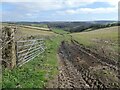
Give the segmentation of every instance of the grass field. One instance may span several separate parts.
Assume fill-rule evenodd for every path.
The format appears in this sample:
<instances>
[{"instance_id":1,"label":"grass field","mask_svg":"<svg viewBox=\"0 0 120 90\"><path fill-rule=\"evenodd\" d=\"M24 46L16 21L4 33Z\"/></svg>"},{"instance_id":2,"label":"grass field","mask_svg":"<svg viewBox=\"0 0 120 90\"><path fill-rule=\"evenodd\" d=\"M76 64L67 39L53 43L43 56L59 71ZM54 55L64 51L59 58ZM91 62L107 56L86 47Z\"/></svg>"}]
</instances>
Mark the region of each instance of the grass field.
<instances>
[{"instance_id":1,"label":"grass field","mask_svg":"<svg viewBox=\"0 0 120 90\"><path fill-rule=\"evenodd\" d=\"M57 34L68 34L70 33L61 29L56 29L58 28L54 29L56 28L52 29L53 32Z\"/></svg>"},{"instance_id":2,"label":"grass field","mask_svg":"<svg viewBox=\"0 0 120 90\"><path fill-rule=\"evenodd\" d=\"M24 25L20 25L20 27L23 27L29 29L27 28L31 29L35 29L43 31L49 31L51 30L47 27L42 27L32 26Z\"/></svg>"},{"instance_id":3,"label":"grass field","mask_svg":"<svg viewBox=\"0 0 120 90\"><path fill-rule=\"evenodd\" d=\"M31 26L39 27L43 28L47 28L49 27L45 24L31 24Z\"/></svg>"},{"instance_id":4,"label":"grass field","mask_svg":"<svg viewBox=\"0 0 120 90\"><path fill-rule=\"evenodd\" d=\"M54 36L56 35L54 32L50 31L39 30L34 28L30 28L18 27L18 30L17 28L15 39L18 40L22 38L30 37L31 36L35 36L44 37L51 36L49 37Z\"/></svg>"},{"instance_id":5,"label":"grass field","mask_svg":"<svg viewBox=\"0 0 120 90\"><path fill-rule=\"evenodd\" d=\"M110 28L100 29L98 30L86 32L79 33L75 33L71 34L73 37L81 43L83 43L84 45L88 45L95 44L91 41L94 41L96 39L97 40L101 40L99 39L111 42L107 44L113 43L117 44L118 42L118 27L112 27Z\"/></svg>"},{"instance_id":6,"label":"grass field","mask_svg":"<svg viewBox=\"0 0 120 90\"><path fill-rule=\"evenodd\" d=\"M30 28L19 27L19 32L20 30L22 34L29 35L51 35L49 36L54 35L54 33L50 31L44 31Z\"/></svg>"},{"instance_id":7,"label":"grass field","mask_svg":"<svg viewBox=\"0 0 120 90\"><path fill-rule=\"evenodd\" d=\"M39 27L41 28L37 27L35 27L29 26L31 27L26 26L12 25L7 23L3 23L2 27L3 25L3 27L6 26L17 26L17 28L15 34L15 40L17 41L22 39L26 39L27 37L36 36L40 38L41 37L45 37L50 36L48 37L54 36L57 34L51 31L49 31L48 27L43 27L45 28L41 27L43 28Z\"/></svg>"},{"instance_id":8,"label":"grass field","mask_svg":"<svg viewBox=\"0 0 120 90\"><path fill-rule=\"evenodd\" d=\"M104 56L105 55L111 58L111 56L115 58L117 58L116 54L117 56L118 54L118 47L119 49L118 44L118 27L116 26L117 27L112 27L108 28L100 29L93 31L86 32L76 33L71 34L73 38L79 42L80 43L87 47L91 48L92 49L98 50L99 54L103 54L101 53L103 49L105 52ZM110 54L112 55L109 55Z\"/></svg>"}]
</instances>

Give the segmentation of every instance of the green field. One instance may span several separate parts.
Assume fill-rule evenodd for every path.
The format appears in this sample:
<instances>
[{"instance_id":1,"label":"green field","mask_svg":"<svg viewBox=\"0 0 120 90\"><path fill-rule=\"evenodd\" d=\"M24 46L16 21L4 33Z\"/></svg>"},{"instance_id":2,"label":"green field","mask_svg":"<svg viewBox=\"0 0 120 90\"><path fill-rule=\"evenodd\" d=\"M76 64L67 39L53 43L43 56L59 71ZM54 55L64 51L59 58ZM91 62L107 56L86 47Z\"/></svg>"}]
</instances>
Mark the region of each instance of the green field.
<instances>
[{"instance_id":1,"label":"green field","mask_svg":"<svg viewBox=\"0 0 120 90\"><path fill-rule=\"evenodd\" d=\"M105 28L92 31L87 32L75 33L71 34L73 38L81 44L82 44L87 47L96 51L97 50L98 50L97 52L102 55L102 50L104 50L105 54L103 54L110 58L113 57L117 59L118 53L118 47L119 49L118 44L118 28L117 26L115 27ZM111 55L108 54L110 53Z\"/></svg>"},{"instance_id":2,"label":"green field","mask_svg":"<svg viewBox=\"0 0 120 90\"><path fill-rule=\"evenodd\" d=\"M100 29L93 31L79 33L75 33L71 34L73 37L74 38L79 41L79 42L84 44L85 45L91 45L95 43L92 43L96 40L104 40L109 42L111 42L107 44L113 43L117 44L118 42L117 43L118 39L118 27L112 27L110 28Z\"/></svg>"},{"instance_id":3,"label":"green field","mask_svg":"<svg viewBox=\"0 0 120 90\"><path fill-rule=\"evenodd\" d=\"M32 36L37 35L44 35L48 36L55 35L53 32L49 31L40 30L29 28L19 27L19 30L22 34L27 35L34 35Z\"/></svg>"},{"instance_id":4,"label":"green field","mask_svg":"<svg viewBox=\"0 0 120 90\"><path fill-rule=\"evenodd\" d=\"M18 27L17 31L16 29L15 39L18 40L32 36L45 37L49 37L47 36L51 37L56 35L54 32L50 31L43 30L39 30L34 28L28 28L22 27Z\"/></svg>"},{"instance_id":5,"label":"green field","mask_svg":"<svg viewBox=\"0 0 120 90\"><path fill-rule=\"evenodd\" d=\"M45 24L31 24L31 26L39 27L43 28L47 28L49 27Z\"/></svg>"},{"instance_id":6,"label":"green field","mask_svg":"<svg viewBox=\"0 0 120 90\"><path fill-rule=\"evenodd\" d=\"M56 28L52 29L53 32L57 34L62 34L60 35L65 34L69 34L69 32L62 30L64 29L59 29Z\"/></svg>"}]
</instances>

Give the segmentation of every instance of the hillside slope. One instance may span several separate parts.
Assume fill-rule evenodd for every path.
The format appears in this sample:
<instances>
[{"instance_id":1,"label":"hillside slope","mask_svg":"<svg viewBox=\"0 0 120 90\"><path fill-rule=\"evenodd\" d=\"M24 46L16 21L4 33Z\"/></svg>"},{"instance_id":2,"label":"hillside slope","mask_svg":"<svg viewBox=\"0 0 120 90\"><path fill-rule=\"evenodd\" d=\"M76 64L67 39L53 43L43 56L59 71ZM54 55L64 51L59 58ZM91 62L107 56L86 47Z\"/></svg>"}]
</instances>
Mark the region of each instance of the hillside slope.
<instances>
[{"instance_id":1,"label":"hillside slope","mask_svg":"<svg viewBox=\"0 0 120 90\"><path fill-rule=\"evenodd\" d=\"M114 60L118 60L118 47L119 49L118 44L118 27L116 26L117 27L112 27L108 28L100 29L93 31L79 33L75 33L71 34L72 37L81 44L82 44L86 47L89 48L103 56L107 57Z\"/></svg>"}]
</instances>

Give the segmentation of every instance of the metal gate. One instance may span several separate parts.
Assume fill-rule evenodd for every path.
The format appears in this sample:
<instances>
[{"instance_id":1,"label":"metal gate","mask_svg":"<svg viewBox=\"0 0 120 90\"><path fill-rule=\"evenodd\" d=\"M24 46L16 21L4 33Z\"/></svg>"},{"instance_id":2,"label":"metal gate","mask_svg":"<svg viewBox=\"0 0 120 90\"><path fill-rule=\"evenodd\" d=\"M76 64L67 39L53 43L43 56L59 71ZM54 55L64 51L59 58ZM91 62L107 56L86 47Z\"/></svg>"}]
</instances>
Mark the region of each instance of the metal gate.
<instances>
[{"instance_id":1,"label":"metal gate","mask_svg":"<svg viewBox=\"0 0 120 90\"><path fill-rule=\"evenodd\" d=\"M16 55L17 58L17 61L16 62L17 66L21 66L27 62L33 59L37 56L45 51L45 43L44 39L32 39L34 40L29 40L17 41L16 44L16 51L17 49L16 53L17 57Z\"/></svg>"}]
</instances>

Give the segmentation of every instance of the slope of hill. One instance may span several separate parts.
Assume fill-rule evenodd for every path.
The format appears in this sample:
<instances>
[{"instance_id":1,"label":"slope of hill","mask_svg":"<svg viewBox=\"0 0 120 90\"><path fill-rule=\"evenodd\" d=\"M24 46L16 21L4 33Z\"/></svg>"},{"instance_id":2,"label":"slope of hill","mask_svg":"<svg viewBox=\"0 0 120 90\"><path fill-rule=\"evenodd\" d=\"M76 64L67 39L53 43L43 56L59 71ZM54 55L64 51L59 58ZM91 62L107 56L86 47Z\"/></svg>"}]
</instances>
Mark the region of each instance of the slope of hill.
<instances>
[{"instance_id":1,"label":"slope of hill","mask_svg":"<svg viewBox=\"0 0 120 90\"><path fill-rule=\"evenodd\" d=\"M117 26L119 24L115 21L88 21L84 22L49 22L48 25L50 28L55 28L64 29L65 31L74 32L80 32L85 31L85 30L90 28L91 30L95 30L96 29L109 27L113 26Z\"/></svg>"},{"instance_id":2,"label":"slope of hill","mask_svg":"<svg viewBox=\"0 0 120 90\"><path fill-rule=\"evenodd\" d=\"M26 27L28 26L24 27L18 26L16 32L16 38L14 39L18 40L22 38L24 38L32 36L46 37L49 36L54 36L55 34L55 33L51 31L50 32L48 28L44 28L44 30L42 27L42 31L40 28L29 26L31 27Z\"/></svg>"},{"instance_id":3,"label":"slope of hill","mask_svg":"<svg viewBox=\"0 0 120 90\"><path fill-rule=\"evenodd\" d=\"M118 47L119 49L118 44L118 27L116 26L114 27L113 27L101 29L96 30L92 31L79 33L75 33L71 34L73 38L79 42L79 43L84 45L85 46L90 48L95 51L104 56L106 56L110 58L113 58L117 60L118 54Z\"/></svg>"}]
</instances>

